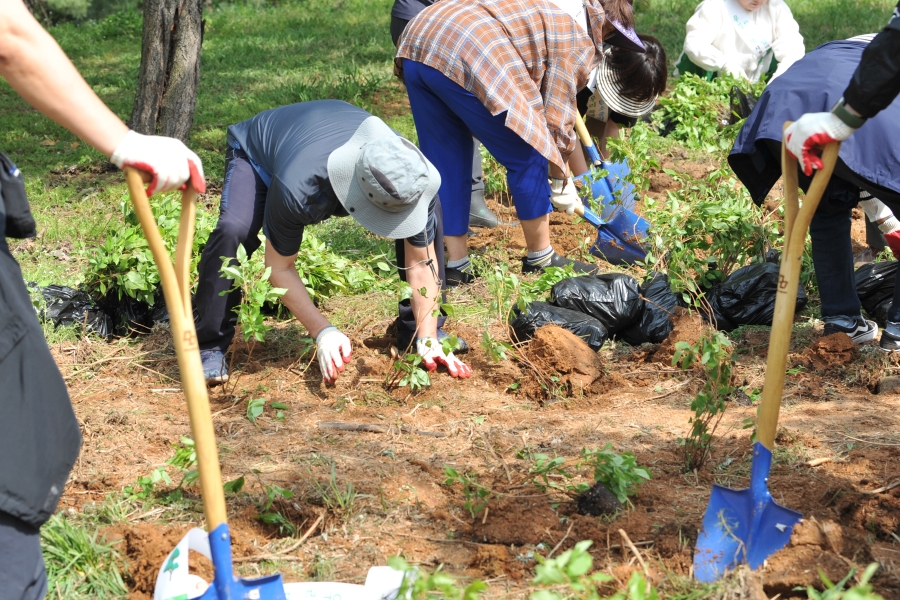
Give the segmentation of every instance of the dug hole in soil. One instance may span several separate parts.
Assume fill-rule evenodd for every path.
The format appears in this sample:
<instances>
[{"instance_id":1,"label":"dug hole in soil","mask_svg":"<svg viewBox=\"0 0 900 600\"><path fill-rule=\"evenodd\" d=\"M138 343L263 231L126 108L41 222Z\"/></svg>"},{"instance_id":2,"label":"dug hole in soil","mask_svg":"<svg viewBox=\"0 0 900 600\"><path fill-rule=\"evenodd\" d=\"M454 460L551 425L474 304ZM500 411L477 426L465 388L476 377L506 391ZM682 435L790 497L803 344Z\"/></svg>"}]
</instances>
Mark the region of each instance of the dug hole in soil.
<instances>
[{"instance_id":1,"label":"dug hole in soil","mask_svg":"<svg viewBox=\"0 0 900 600\"><path fill-rule=\"evenodd\" d=\"M677 440L688 433L689 405L702 384L699 371L682 372L670 365L675 342L695 342L707 327L695 314L677 314L673 334L661 346L609 347L596 354L561 328L541 329L522 353L563 392L549 398L528 364L511 361L493 363L479 347L481 328L451 319L447 330L469 340L472 350L463 358L476 369L470 380L453 380L442 370L431 374L432 386L418 392L383 386L392 362L384 347L367 347L362 340L383 336L391 320L366 322L353 332L354 356L335 386L325 387L314 363L271 340L252 349L236 343L232 382L210 392L224 481L245 477L244 490L227 498L235 556L252 559L235 566L246 577L278 571L289 581L314 578L363 583L368 568L398 554L431 570L442 564L452 575L489 580L489 596L524 591L533 575L536 555L559 554L580 540L591 539L595 565L623 584L638 566L618 531L626 531L664 591L672 576L690 576L695 539L714 482L736 488L748 486L752 447L743 420L755 417L756 407L729 402L709 460L700 471L685 474ZM821 326L809 337L795 340L789 361L796 366L786 378L778 441L768 486L777 501L805 515L789 546L772 557L758 573L739 572L731 583L748 599L752 590L781 598L805 597L792 587L818 584L818 567L837 582L855 565L881 562L874 588L887 598L900 598L900 583L893 565L900 555L895 538L900 532L900 488L889 485L900 477L899 395L871 393L867 382L881 376L885 365L871 346L849 353L844 340L819 340ZM172 457L173 445L190 430L168 330L158 329L134 346L115 346L91 341L54 346L53 351L66 380L86 440L60 506L77 512L130 485ZM535 453L564 457L573 472L583 448L602 448L609 442L617 452L631 452L653 475L618 515L598 517L580 514L572 496L543 492L531 484ZM107 532L127 561L127 579L134 598L150 598L157 569L185 530L203 522L197 487L185 490L191 508L141 512ZM748 390L762 388L768 332L749 330L734 337L735 383ZM292 540L255 518L265 485L290 489L294 496L275 505L298 531ZM473 517L461 485L445 485L447 465L497 492ZM553 236L595 239L593 228L554 216ZM326 496L352 483L356 495L348 509L329 507ZM306 540L274 564L253 558L284 552L323 515ZM248 399L262 397L268 405L254 425L245 416ZM335 422L376 426L377 431L326 429L319 424ZM208 565L191 557L203 577L211 578ZM582 468L576 480L592 483L591 474ZM270 404L286 404L282 421ZM805 463L815 458L831 459L812 468ZM511 249L509 263L515 265L520 255Z\"/></svg>"}]
</instances>

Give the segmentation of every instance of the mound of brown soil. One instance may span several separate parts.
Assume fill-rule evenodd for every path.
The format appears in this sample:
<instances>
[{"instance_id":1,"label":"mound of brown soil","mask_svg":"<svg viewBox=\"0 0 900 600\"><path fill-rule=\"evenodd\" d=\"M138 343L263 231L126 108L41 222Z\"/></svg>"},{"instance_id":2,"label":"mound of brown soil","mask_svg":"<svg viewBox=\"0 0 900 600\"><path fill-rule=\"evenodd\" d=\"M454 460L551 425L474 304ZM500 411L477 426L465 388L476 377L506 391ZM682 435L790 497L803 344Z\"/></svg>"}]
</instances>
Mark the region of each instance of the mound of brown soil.
<instances>
[{"instance_id":1,"label":"mound of brown soil","mask_svg":"<svg viewBox=\"0 0 900 600\"><path fill-rule=\"evenodd\" d=\"M566 385L572 391L586 390L603 372L602 359L583 340L574 334L556 325L548 325L538 329L534 337L528 344L526 353L530 360L548 375L558 374L561 379L557 383Z\"/></svg>"},{"instance_id":2,"label":"mound of brown soil","mask_svg":"<svg viewBox=\"0 0 900 600\"><path fill-rule=\"evenodd\" d=\"M128 574L131 580L129 600L152 600L158 572L166 557L189 530L190 526L173 527L156 524L138 524L131 526L107 528L103 533L108 544L121 539L118 549L128 560ZM209 582L214 579L214 570L211 562L201 554L191 551L189 558L190 571Z\"/></svg>"},{"instance_id":3,"label":"mound of brown soil","mask_svg":"<svg viewBox=\"0 0 900 600\"><path fill-rule=\"evenodd\" d=\"M811 586L822 590L823 584L819 575L820 570L832 581L840 581L855 564L847 555L852 556L858 560L867 558L859 556L859 544L854 540L848 539L840 525L831 521L820 522L814 519L808 519L800 522L794 529L788 546L771 556L767 561L763 570L766 592L771 595L787 593L799 586L804 587Z\"/></svg>"},{"instance_id":4,"label":"mound of brown soil","mask_svg":"<svg viewBox=\"0 0 900 600\"><path fill-rule=\"evenodd\" d=\"M675 352L675 343L684 341L691 345L695 345L710 329L709 325L705 322L697 311L692 311L679 307L675 307L674 312L671 318L674 327L668 338L661 344L652 357L653 362L670 365Z\"/></svg>"},{"instance_id":5,"label":"mound of brown soil","mask_svg":"<svg viewBox=\"0 0 900 600\"><path fill-rule=\"evenodd\" d=\"M812 344L802 356L801 361L808 363L814 369L822 371L835 367L845 366L852 362L858 355L858 350L849 336L842 332L838 332L821 338Z\"/></svg>"}]
</instances>

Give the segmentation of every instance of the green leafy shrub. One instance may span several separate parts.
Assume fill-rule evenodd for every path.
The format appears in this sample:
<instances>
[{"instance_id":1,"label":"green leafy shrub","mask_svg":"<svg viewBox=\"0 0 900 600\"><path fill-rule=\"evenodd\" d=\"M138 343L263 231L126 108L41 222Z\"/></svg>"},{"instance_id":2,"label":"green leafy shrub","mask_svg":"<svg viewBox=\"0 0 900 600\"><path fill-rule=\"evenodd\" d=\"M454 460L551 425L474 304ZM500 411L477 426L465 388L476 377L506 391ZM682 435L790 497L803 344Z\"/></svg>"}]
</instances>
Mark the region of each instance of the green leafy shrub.
<instances>
[{"instance_id":1,"label":"green leafy shrub","mask_svg":"<svg viewBox=\"0 0 900 600\"><path fill-rule=\"evenodd\" d=\"M666 170L681 186L680 190L668 190L666 202L644 198L644 216L652 225L648 236L649 250L643 263L646 268L667 273L673 292L682 294L685 302L697 304L707 288L728 276L732 271L747 264L764 261L766 251L777 244L779 239L778 223L771 214L767 216L755 206L742 186L730 174L724 165L702 179L694 179L689 176Z\"/></svg>"},{"instance_id":2,"label":"green leafy shrub","mask_svg":"<svg viewBox=\"0 0 900 600\"><path fill-rule=\"evenodd\" d=\"M440 566L433 573L410 565L400 555L388 558L388 565L395 569L404 573L404 579L395 597L413 600L429 600L435 598L440 598L450 600L477 600L487 589L487 585L481 580L474 580L465 587L461 586L454 577L442 571Z\"/></svg>"},{"instance_id":3,"label":"green leafy shrub","mask_svg":"<svg viewBox=\"0 0 900 600\"><path fill-rule=\"evenodd\" d=\"M689 148L710 152L729 149L733 144L741 124L728 125L730 115L729 94L733 85L758 97L765 86L764 82L752 85L747 82L729 77L718 77L710 81L692 74L685 74L676 80L674 88L668 93L659 98L660 109L654 113L654 122L659 123L671 123L674 127L669 136Z\"/></svg>"},{"instance_id":4,"label":"green leafy shrub","mask_svg":"<svg viewBox=\"0 0 900 600\"><path fill-rule=\"evenodd\" d=\"M725 412L725 399L734 389L731 384L733 363L731 359L731 342L724 333L717 331L704 336L694 347L683 341L676 343L672 364L686 370L698 364L704 372L704 385L690 405L694 415L689 421L691 430L686 438L678 438L678 443L682 450L686 470L690 471L701 468L711 452L713 435Z\"/></svg>"},{"instance_id":5,"label":"green leafy shrub","mask_svg":"<svg viewBox=\"0 0 900 600\"><path fill-rule=\"evenodd\" d=\"M651 478L651 474L646 468L638 466L634 455L628 451L621 454L614 453L612 445L608 443L602 450L590 449L582 449L581 464L586 464L592 467L594 472L594 480L601 483L614 494L623 505L628 502L628 497L636 494L638 488L641 483Z\"/></svg>"},{"instance_id":6,"label":"green leafy shrub","mask_svg":"<svg viewBox=\"0 0 900 600\"><path fill-rule=\"evenodd\" d=\"M122 226L109 226L105 241L100 246L89 246L87 253L88 265L85 277L85 284L89 291L103 297L111 295L120 300L127 296L153 305L155 291L159 284L159 275L147 242L130 202L121 202L120 209L125 221ZM171 195L162 194L149 200L167 251L173 256L176 247L181 209L180 200ZM215 217L198 205L190 269L193 281L202 250L215 224Z\"/></svg>"},{"instance_id":7,"label":"green leafy shrub","mask_svg":"<svg viewBox=\"0 0 900 600\"><path fill-rule=\"evenodd\" d=\"M644 121L639 121L628 131L627 135L619 138L608 138L607 145L610 151L610 161L615 162L627 161L630 171L629 175L625 179L633 184L638 192L650 189L649 169L654 168L659 169L660 164L653 154L652 144L660 139L656 131L652 125Z\"/></svg>"},{"instance_id":8,"label":"green leafy shrub","mask_svg":"<svg viewBox=\"0 0 900 600\"><path fill-rule=\"evenodd\" d=\"M599 588L613 580L613 576L600 572L590 573L593 567L593 558L587 550L594 543L590 540L583 540L557 557L546 559L537 555L538 564L532 586L539 588L531 593L530 600L562 600L567 599L590 600L602 600L607 597L600 593ZM642 574L636 571L632 575L624 590L613 595L607 600L658 600L658 594L655 588L649 584Z\"/></svg>"},{"instance_id":9,"label":"green leafy shrub","mask_svg":"<svg viewBox=\"0 0 900 600\"><path fill-rule=\"evenodd\" d=\"M271 267L265 267L261 251L249 258L243 246L239 245L234 259L229 261L228 257L221 257L222 263L220 271L223 277L233 281L232 289L220 293L224 295L239 289L242 293L241 303L234 308L245 341L255 340L261 342L265 341L265 333L271 328L264 323L263 307L267 304L273 304L288 291L284 288L275 288L270 284Z\"/></svg>"}]
</instances>

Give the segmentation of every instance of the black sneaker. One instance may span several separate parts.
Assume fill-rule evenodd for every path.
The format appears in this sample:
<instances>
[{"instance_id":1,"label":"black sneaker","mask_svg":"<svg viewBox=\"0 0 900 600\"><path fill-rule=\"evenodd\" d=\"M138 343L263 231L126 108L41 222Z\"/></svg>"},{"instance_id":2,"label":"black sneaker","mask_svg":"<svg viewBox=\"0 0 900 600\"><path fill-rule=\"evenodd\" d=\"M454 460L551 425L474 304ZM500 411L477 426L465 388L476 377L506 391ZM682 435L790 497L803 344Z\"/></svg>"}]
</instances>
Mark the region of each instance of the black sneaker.
<instances>
[{"instance_id":1,"label":"black sneaker","mask_svg":"<svg viewBox=\"0 0 900 600\"><path fill-rule=\"evenodd\" d=\"M825 323L824 330L825 336L841 332L847 334L851 339L854 344L860 344L874 340L878 331L877 323L865 319L861 316L856 317L841 317L833 318Z\"/></svg>"},{"instance_id":2,"label":"black sneaker","mask_svg":"<svg viewBox=\"0 0 900 600\"><path fill-rule=\"evenodd\" d=\"M447 286L454 287L461 285L465 285L473 283L477 278L474 274L467 270L462 270L445 266L445 278Z\"/></svg>"},{"instance_id":3,"label":"black sneaker","mask_svg":"<svg viewBox=\"0 0 900 600\"><path fill-rule=\"evenodd\" d=\"M563 257L554 251L549 262L539 265L529 264L527 257L522 259L522 273L528 273L541 272L547 267L564 267L567 265L571 265L575 272L581 274L593 274L598 272L598 266Z\"/></svg>"},{"instance_id":4,"label":"black sneaker","mask_svg":"<svg viewBox=\"0 0 900 600\"><path fill-rule=\"evenodd\" d=\"M879 344L880 350L887 352L895 352L900 351L900 322L895 322L887 321L886 326L882 332Z\"/></svg>"}]
</instances>

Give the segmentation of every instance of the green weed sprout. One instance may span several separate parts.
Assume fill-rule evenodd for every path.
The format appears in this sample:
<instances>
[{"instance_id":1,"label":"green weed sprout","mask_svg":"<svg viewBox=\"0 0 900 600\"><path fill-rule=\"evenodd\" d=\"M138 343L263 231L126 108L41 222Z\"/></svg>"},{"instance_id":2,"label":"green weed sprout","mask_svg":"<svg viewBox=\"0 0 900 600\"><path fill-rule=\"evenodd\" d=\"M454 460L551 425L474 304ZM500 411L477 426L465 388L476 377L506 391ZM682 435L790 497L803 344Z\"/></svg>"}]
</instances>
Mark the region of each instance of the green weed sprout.
<instances>
[{"instance_id":1,"label":"green weed sprout","mask_svg":"<svg viewBox=\"0 0 900 600\"><path fill-rule=\"evenodd\" d=\"M825 590L820 591L811 586L806 588L798 587L794 588L795 591L805 591L811 600L884 600L882 596L872 591L872 585L868 583L879 567L879 563L871 563L865 570L863 574L859 579L859 583L846 590L843 588L856 573L857 569L853 569L840 581L836 584L832 583L824 572L819 570L819 578L825 586Z\"/></svg>"},{"instance_id":2,"label":"green weed sprout","mask_svg":"<svg viewBox=\"0 0 900 600\"><path fill-rule=\"evenodd\" d=\"M413 600L429 600L435 598L441 598L449 600L477 600L487 589L487 584L480 580L474 580L468 585L464 587L460 585L454 577L442 571L441 565L432 573L410 565L400 555L388 558L388 565L395 569L404 573L404 578L400 588L395 597Z\"/></svg>"},{"instance_id":3,"label":"green weed sprout","mask_svg":"<svg viewBox=\"0 0 900 600\"><path fill-rule=\"evenodd\" d=\"M290 500L294 495L291 490L274 485L264 485L264 489L266 493L266 497L264 501L256 504L259 511L256 518L262 522L276 527L280 535L294 536L296 533L296 527L283 513L275 508L276 501L281 500Z\"/></svg>"}]
</instances>

